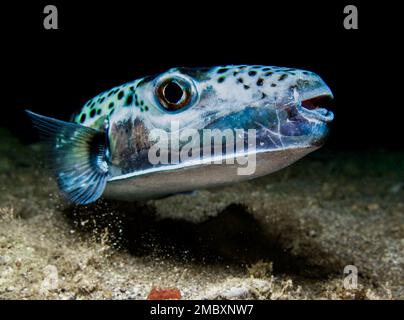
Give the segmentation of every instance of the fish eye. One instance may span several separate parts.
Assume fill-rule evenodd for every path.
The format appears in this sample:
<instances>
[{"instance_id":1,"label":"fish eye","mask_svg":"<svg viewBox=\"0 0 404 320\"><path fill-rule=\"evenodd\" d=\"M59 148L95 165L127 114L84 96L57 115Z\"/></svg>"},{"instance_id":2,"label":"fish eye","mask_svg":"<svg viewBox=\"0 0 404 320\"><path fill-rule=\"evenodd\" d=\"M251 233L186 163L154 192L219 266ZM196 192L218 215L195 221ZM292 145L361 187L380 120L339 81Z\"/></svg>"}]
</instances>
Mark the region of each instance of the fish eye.
<instances>
[{"instance_id":1,"label":"fish eye","mask_svg":"<svg viewBox=\"0 0 404 320\"><path fill-rule=\"evenodd\" d=\"M189 106L192 99L192 90L191 85L186 79L178 78L170 78L166 79L157 85L156 91L156 95L160 104L165 110L170 111L177 111Z\"/></svg>"},{"instance_id":2,"label":"fish eye","mask_svg":"<svg viewBox=\"0 0 404 320\"><path fill-rule=\"evenodd\" d=\"M177 104L181 101L182 97L184 94L184 92L180 85L174 81L172 81L167 83L163 90L163 94L166 101L171 104Z\"/></svg>"}]
</instances>

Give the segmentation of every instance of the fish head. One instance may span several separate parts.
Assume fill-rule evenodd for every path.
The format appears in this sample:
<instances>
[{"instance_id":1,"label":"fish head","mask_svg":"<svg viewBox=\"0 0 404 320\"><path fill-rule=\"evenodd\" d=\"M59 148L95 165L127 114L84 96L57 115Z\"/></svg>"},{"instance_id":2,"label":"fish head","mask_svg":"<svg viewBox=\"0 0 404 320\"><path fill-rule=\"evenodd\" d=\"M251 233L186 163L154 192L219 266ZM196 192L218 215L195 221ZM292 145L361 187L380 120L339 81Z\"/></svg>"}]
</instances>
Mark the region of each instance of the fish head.
<instances>
[{"instance_id":1,"label":"fish head","mask_svg":"<svg viewBox=\"0 0 404 320\"><path fill-rule=\"evenodd\" d=\"M203 123L203 127L222 130L238 128L246 130L253 129L257 130L257 138L263 150L272 150L282 148L302 148L323 145L329 133L329 124L333 119L333 113L325 108L332 102L333 96L331 90L317 74L308 71L289 68L258 66L228 66L214 68L204 73L198 70L182 68L173 71L174 74L185 76L195 89L196 97L190 104L192 110L183 112L184 126L191 126L195 123ZM163 77L170 77L169 73Z\"/></svg>"},{"instance_id":2,"label":"fish head","mask_svg":"<svg viewBox=\"0 0 404 320\"><path fill-rule=\"evenodd\" d=\"M127 173L153 165L148 164L150 149L157 140L153 132L166 132L167 148L166 152L172 154L173 138L177 139L190 130L194 130L200 150L214 147L219 143L222 147L221 155L226 157L253 153L285 152L284 159L293 150L292 162L324 144L329 132L329 124L333 119L333 113L325 108L333 98L331 90L319 76L312 72L297 69L265 66L232 65L209 68L174 68L158 75L142 79L136 84L135 93L136 103L141 108L125 108L111 117L112 129L110 133L113 161L119 169L125 167L123 171L118 170L117 174ZM223 139L215 141L208 147L201 145L207 130L218 130L222 132L234 132L234 137L243 139L244 150L235 150L236 138L227 142ZM175 165L185 165L190 160L188 156L185 160L179 159ZM247 133L254 130L253 151L251 147L251 137ZM190 141L180 138L179 149ZM205 153L205 160L214 155ZM286 158L285 163L289 164Z\"/></svg>"}]
</instances>

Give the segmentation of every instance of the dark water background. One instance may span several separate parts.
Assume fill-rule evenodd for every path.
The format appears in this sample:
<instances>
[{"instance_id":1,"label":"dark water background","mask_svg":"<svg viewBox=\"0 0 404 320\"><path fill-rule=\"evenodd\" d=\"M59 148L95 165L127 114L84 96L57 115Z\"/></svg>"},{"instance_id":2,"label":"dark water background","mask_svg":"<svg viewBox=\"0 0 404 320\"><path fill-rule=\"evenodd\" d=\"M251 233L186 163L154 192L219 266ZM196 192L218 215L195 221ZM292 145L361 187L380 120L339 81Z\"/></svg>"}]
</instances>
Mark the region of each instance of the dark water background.
<instances>
[{"instance_id":1,"label":"dark water background","mask_svg":"<svg viewBox=\"0 0 404 320\"><path fill-rule=\"evenodd\" d=\"M324 3L309 2L251 1L246 2L222 1L220 7L217 2L150 2L146 3L115 1L111 3L87 3L67 1L57 5L59 12L59 30L44 30L42 24L46 2L40 1L33 4L14 3L10 8L3 7L2 50L5 54L2 77L5 81L1 109L0 126L5 126L26 143L35 141L36 137L22 110L26 108L42 114L66 120L88 100L100 92L142 76L159 72L175 66L204 66L224 64L259 64L295 67L311 70L321 75L334 92L336 99L334 127L327 147L341 149L387 148L403 150L402 132L404 109L400 100L401 91L400 70L402 53L399 46L397 10L390 4L371 4L363 1ZM343 25L343 9L348 3L357 5L359 13L359 30L344 30Z\"/></svg>"}]
</instances>

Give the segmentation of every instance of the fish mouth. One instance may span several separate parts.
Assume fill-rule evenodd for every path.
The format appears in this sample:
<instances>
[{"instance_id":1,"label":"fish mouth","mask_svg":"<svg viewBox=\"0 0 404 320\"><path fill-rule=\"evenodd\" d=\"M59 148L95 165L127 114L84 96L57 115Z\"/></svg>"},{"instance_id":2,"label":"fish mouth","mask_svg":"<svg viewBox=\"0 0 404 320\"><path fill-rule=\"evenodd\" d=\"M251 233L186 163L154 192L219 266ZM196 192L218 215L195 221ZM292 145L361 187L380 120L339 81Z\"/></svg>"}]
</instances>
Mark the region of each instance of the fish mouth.
<instances>
[{"instance_id":1,"label":"fish mouth","mask_svg":"<svg viewBox=\"0 0 404 320\"><path fill-rule=\"evenodd\" d=\"M329 125L334 118L334 113L328 109L333 106L333 96L330 89L325 84L308 90L294 90L294 103L285 108L286 113L286 117L279 117L286 120L272 124L271 129L278 125L278 130L274 129L283 137L281 139L284 145L296 146L297 145L321 146L327 139L329 131Z\"/></svg>"},{"instance_id":2,"label":"fish mouth","mask_svg":"<svg viewBox=\"0 0 404 320\"><path fill-rule=\"evenodd\" d=\"M298 109L302 115L310 120L316 120L321 121L326 123L330 123L334 118L333 112L328 109L334 105L334 99L332 93L320 93L320 94L304 97L299 104Z\"/></svg>"}]
</instances>

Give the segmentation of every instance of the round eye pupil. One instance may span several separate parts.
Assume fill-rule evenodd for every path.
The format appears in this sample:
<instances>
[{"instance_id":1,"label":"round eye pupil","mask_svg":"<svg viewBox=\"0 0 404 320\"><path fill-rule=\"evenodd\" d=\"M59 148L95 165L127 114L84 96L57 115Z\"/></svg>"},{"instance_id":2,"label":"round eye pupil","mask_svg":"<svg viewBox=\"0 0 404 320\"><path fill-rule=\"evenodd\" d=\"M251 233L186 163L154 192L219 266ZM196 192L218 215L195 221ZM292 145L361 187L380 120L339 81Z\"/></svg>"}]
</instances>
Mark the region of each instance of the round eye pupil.
<instances>
[{"instance_id":1,"label":"round eye pupil","mask_svg":"<svg viewBox=\"0 0 404 320\"><path fill-rule=\"evenodd\" d=\"M164 88L164 96L168 103L175 104L177 104L181 99L183 95L183 90L180 86L180 85L173 81L170 81Z\"/></svg>"},{"instance_id":2,"label":"round eye pupil","mask_svg":"<svg viewBox=\"0 0 404 320\"><path fill-rule=\"evenodd\" d=\"M186 107L190 106L191 102L195 101L195 97L193 94L192 86L192 82L187 79L183 78L179 76L175 76L170 78L162 79L156 83L155 89L155 93L156 101L160 107L169 112L175 112L180 110Z\"/></svg>"}]
</instances>

